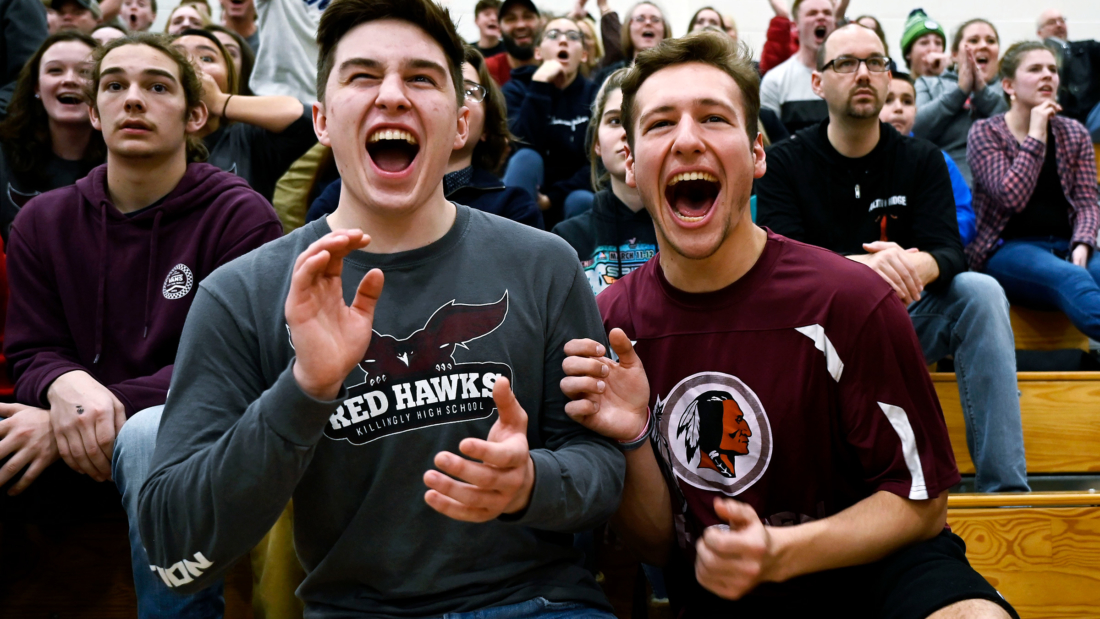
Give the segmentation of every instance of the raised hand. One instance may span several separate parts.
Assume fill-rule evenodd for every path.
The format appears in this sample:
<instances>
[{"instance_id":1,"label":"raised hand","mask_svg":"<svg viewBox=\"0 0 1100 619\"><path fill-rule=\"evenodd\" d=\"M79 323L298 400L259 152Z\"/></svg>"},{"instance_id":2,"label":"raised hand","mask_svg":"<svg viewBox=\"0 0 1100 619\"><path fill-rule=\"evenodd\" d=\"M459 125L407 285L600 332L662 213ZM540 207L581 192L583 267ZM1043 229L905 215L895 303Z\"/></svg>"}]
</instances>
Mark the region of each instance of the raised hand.
<instances>
[{"instance_id":1,"label":"raised hand","mask_svg":"<svg viewBox=\"0 0 1100 619\"><path fill-rule=\"evenodd\" d=\"M951 57L949 53L943 52L930 52L924 56L924 61L932 71L934 74L938 75L942 72L944 68L949 62Z\"/></svg>"},{"instance_id":2,"label":"raised hand","mask_svg":"<svg viewBox=\"0 0 1100 619\"><path fill-rule=\"evenodd\" d=\"M697 554L695 568L697 580L702 586L723 598L735 600L741 598L760 583L768 579L774 563L770 534L750 505L730 499L715 499L714 503L716 515L729 523L728 529L720 526L712 526L707 528L696 544Z\"/></svg>"},{"instance_id":3,"label":"raised hand","mask_svg":"<svg viewBox=\"0 0 1100 619\"><path fill-rule=\"evenodd\" d=\"M975 89L975 81L981 79L977 75L976 61L971 51L965 44L960 50L959 58L957 62L958 78L958 86L964 93L969 94Z\"/></svg>"},{"instance_id":4,"label":"raised hand","mask_svg":"<svg viewBox=\"0 0 1100 619\"><path fill-rule=\"evenodd\" d=\"M621 442L629 441L639 436L648 421L649 384L641 361L623 330L616 328L609 335L610 345L619 358L618 363L605 356L606 351L602 345L588 339L572 340L565 345L565 357L562 368L567 376L561 380L562 391L571 401L566 404L565 411L574 420L593 431Z\"/></svg>"},{"instance_id":5,"label":"raised hand","mask_svg":"<svg viewBox=\"0 0 1100 619\"><path fill-rule=\"evenodd\" d=\"M1060 105L1052 99L1046 99L1031 109L1028 135L1035 138L1046 144L1048 129L1048 125L1050 121L1056 114L1062 110Z\"/></svg>"},{"instance_id":6,"label":"raised hand","mask_svg":"<svg viewBox=\"0 0 1100 619\"><path fill-rule=\"evenodd\" d=\"M786 4L785 0L769 0L769 4L771 5L772 9L776 16L783 17L789 19L791 18L791 14Z\"/></svg>"},{"instance_id":7,"label":"raised hand","mask_svg":"<svg viewBox=\"0 0 1100 619\"><path fill-rule=\"evenodd\" d=\"M560 61L549 59L544 61L532 76L531 81L549 83L560 88L565 76L565 69Z\"/></svg>"},{"instance_id":8,"label":"raised hand","mask_svg":"<svg viewBox=\"0 0 1100 619\"><path fill-rule=\"evenodd\" d=\"M486 440L467 438L461 441L459 449L468 459L449 452L439 452L433 461L440 471L429 470L424 475L424 483L430 488L425 495L425 500L433 509L453 519L470 522L486 522L504 514L515 513L527 508L534 483L534 464L531 459L526 435L528 418L511 389L508 379L501 377L494 384L493 395L499 417L492 427Z\"/></svg>"},{"instance_id":9,"label":"raised hand","mask_svg":"<svg viewBox=\"0 0 1100 619\"><path fill-rule=\"evenodd\" d=\"M26 466L27 469L20 478L8 491L9 496L17 495L27 488L47 467L58 459L59 454L51 426L50 412L43 409L17 404L0 403L0 417L6 418L0 424L0 460L11 456L0 469L0 487L5 484Z\"/></svg>"},{"instance_id":10,"label":"raised hand","mask_svg":"<svg viewBox=\"0 0 1100 619\"><path fill-rule=\"evenodd\" d=\"M307 394L318 399L329 400L335 397L348 374L361 361L370 343L375 307L382 290L384 277L379 269L371 269L360 282L353 303L348 307L343 298L341 276L344 257L368 244L370 240L361 230L336 230L313 242L298 258L294 266L289 293L285 305L285 314L296 356L293 372L298 384Z\"/></svg>"},{"instance_id":11,"label":"raised hand","mask_svg":"<svg viewBox=\"0 0 1100 619\"><path fill-rule=\"evenodd\" d=\"M104 481L111 478L111 459L114 438L126 419L125 408L112 392L85 371L72 371L58 377L50 386L47 392L51 425L58 451L61 457L73 470L90 476L97 481Z\"/></svg>"},{"instance_id":12,"label":"raised hand","mask_svg":"<svg viewBox=\"0 0 1100 619\"><path fill-rule=\"evenodd\" d=\"M198 74L202 82L202 100L208 109L208 113L210 117L220 117L224 110L224 106L229 96L222 92L212 76L200 70L199 69Z\"/></svg>"}]
</instances>

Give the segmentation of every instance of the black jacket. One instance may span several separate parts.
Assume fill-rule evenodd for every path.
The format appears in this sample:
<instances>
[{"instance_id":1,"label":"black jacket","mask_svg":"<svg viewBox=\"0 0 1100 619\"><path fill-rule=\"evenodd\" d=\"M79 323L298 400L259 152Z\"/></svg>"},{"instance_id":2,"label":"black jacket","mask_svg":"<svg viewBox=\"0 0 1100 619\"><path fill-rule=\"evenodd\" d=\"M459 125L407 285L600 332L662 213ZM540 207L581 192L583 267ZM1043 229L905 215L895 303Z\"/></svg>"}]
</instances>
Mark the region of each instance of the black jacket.
<instances>
[{"instance_id":1,"label":"black jacket","mask_svg":"<svg viewBox=\"0 0 1100 619\"><path fill-rule=\"evenodd\" d=\"M516 146L532 148L543 157L545 174L541 192L556 206L561 205L570 192L579 189L592 190L589 178L590 171L586 148L586 134L593 101L599 87L580 75L563 91L548 83L535 82L531 79L538 67L526 66L511 71L512 78L502 89L507 105L510 130L524 143Z\"/></svg>"},{"instance_id":2,"label":"black jacket","mask_svg":"<svg viewBox=\"0 0 1100 619\"><path fill-rule=\"evenodd\" d=\"M1055 45L1061 56L1060 83L1058 99L1063 108L1062 115L1066 116L1085 123L1090 112L1100 101L1100 41L1090 40L1063 42L1056 39L1048 39L1046 43Z\"/></svg>"},{"instance_id":3,"label":"black jacket","mask_svg":"<svg viewBox=\"0 0 1100 619\"><path fill-rule=\"evenodd\" d=\"M318 142L313 127L311 108L304 108L302 115L280 133L271 132L261 127L244 123L224 125L203 139L209 151L207 162L223 170L244 178L254 189L270 202L273 198L276 182L285 174L292 164Z\"/></svg>"},{"instance_id":4,"label":"black jacket","mask_svg":"<svg viewBox=\"0 0 1100 619\"><path fill-rule=\"evenodd\" d=\"M11 99L17 77L26 62L30 59L47 36L46 9L40 0L0 0L0 115L5 114L7 106Z\"/></svg>"},{"instance_id":5,"label":"black jacket","mask_svg":"<svg viewBox=\"0 0 1100 619\"><path fill-rule=\"evenodd\" d=\"M552 232L566 240L577 252L593 292L597 294L623 276L641 266L657 253L657 243L653 221L645 209L633 212L607 188L597 192L592 209L580 215L563 221L555 226Z\"/></svg>"},{"instance_id":6,"label":"black jacket","mask_svg":"<svg viewBox=\"0 0 1100 619\"><path fill-rule=\"evenodd\" d=\"M865 254L862 244L880 240L891 241L905 248L917 248L932 255L939 266L940 277L928 287L934 290L947 285L955 275L967 269L957 222L955 204L949 174L942 154L935 145L925 140L901 136L890 124L880 123L881 137L875 148L866 156L856 159L847 158L838 153L828 140L826 133L829 120L804 129L767 151L767 173L756 182L757 222L779 234L846 255Z\"/></svg>"},{"instance_id":7,"label":"black jacket","mask_svg":"<svg viewBox=\"0 0 1100 619\"><path fill-rule=\"evenodd\" d=\"M481 211L497 215L542 230L544 229L542 214L533 198L524 189L513 187L506 187L500 179L488 171L473 168L470 183L445 195L447 199ZM342 181L338 179L328 186L309 208L306 218L307 223L334 212L339 202Z\"/></svg>"}]
</instances>

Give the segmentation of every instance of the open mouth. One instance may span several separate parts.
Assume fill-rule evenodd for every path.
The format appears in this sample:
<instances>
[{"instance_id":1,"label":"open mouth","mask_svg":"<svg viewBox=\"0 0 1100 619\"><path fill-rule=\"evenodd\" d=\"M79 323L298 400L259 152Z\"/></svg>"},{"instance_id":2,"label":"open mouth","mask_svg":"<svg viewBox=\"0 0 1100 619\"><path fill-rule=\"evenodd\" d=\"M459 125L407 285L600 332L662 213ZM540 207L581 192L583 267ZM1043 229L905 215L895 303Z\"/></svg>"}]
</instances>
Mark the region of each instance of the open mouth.
<instances>
[{"instance_id":1,"label":"open mouth","mask_svg":"<svg viewBox=\"0 0 1100 619\"><path fill-rule=\"evenodd\" d=\"M135 29L137 25L138 18L136 14L135 13L131 13L129 17L129 20L131 25L131 29Z\"/></svg>"},{"instance_id":2,"label":"open mouth","mask_svg":"<svg viewBox=\"0 0 1100 619\"><path fill-rule=\"evenodd\" d=\"M84 103L84 99L81 95L73 93L62 93L57 96L59 103L66 105L80 105Z\"/></svg>"},{"instance_id":3,"label":"open mouth","mask_svg":"<svg viewBox=\"0 0 1100 619\"><path fill-rule=\"evenodd\" d=\"M558 60L563 61L568 61L569 59L569 55L568 51L564 50L562 50L558 52L557 56Z\"/></svg>"},{"instance_id":4,"label":"open mouth","mask_svg":"<svg viewBox=\"0 0 1100 619\"><path fill-rule=\"evenodd\" d=\"M990 59L988 55L984 54L980 54L975 56L976 63L984 69L989 63Z\"/></svg>"},{"instance_id":5,"label":"open mouth","mask_svg":"<svg viewBox=\"0 0 1100 619\"><path fill-rule=\"evenodd\" d=\"M706 172L688 172L675 175L668 183L665 192L666 199L675 215L681 220L687 223L701 222L711 210L720 191L721 187L716 177Z\"/></svg>"},{"instance_id":6,"label":"open mouth","mask_svg":"<svg viewBox=\"0 0 1100 619\"><path fill-rule=\"evenodd\" d=\"M820 25L814 29L814 33L815 39L819 42L823 41L827 34L827 29L824 25Z\"/></svg>"},{"instance_id":7,"label":"open mouth","mask_svg":"<svg viewBox=\"0 0 1100 619\"><path fill-rule=\"evenodd\" d=\"M641 36L645 39L652 39L656 38L656 34L654 31L646 30L641 33Z\"/></svg>"},{"instance_id":8,"label":"open mouth","mask_svg":"<svg viewBox=\"0 0 1100 619\"><path fill-rule=\"evenodd\" d=\"M367 151L375 165L380 169L389 173L399 173L409 168L419 152L419 143L411 133L405 131L392 129L382 129L376 131L368 138Z\"/></svg>"}]
</instances>

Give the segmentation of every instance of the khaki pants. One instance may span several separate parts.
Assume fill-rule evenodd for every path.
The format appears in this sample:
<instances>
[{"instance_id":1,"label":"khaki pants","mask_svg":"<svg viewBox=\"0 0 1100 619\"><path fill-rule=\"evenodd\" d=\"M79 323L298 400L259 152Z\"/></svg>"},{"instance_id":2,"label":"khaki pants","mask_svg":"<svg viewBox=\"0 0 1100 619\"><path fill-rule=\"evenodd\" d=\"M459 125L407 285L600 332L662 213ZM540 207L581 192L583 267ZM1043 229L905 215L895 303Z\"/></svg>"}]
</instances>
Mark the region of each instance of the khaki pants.
<instances>
[{"instance_id":1,"label":"khaki pants","mask_svg":"<svg viewBox=\"0 0 1100 619\"><path fill-rule=\"evenodd\" d=\"M309 197L315 183L319 168L324 160L331 156L331 149L319 143L309 149L305 154L292 164L285 174L276 182L272 203L286 233L287 234L305 224L305 217L309 207Z\"/></svg>"},{"instance_id":2,"label":"khaki pants","mask_svg":"<svg viewBox=\"0 0 1100 619\"><path fill-rule=\"evenodd\" d=\"M250 553L253 577L252 604L255 619L302 619L305 604L294 593L306 575L296 556L293 543L293 505L291 501L287 506L277 522L256 547Z\"/></svg>"}]
</instances>

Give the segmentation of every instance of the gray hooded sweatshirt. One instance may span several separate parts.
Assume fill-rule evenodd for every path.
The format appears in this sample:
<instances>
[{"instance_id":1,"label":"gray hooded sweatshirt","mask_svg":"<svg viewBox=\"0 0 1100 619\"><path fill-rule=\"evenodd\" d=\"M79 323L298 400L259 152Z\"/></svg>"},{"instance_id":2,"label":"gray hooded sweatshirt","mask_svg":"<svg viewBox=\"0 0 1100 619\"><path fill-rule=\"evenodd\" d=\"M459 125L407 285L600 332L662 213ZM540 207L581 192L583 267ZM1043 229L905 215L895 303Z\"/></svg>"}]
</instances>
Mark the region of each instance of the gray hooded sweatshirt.
<instances>
[{"instance_id":1,"label":"gray hooded sweatshirt","mask_svg":"<svg viewBox=\"0 0 1100 619\"><path fill-rule=\"evenodd\" d=\"M919 77L915 83L917 114L913 129L913 135L933 142L950 156L961 172L968 186L973 187L972 173L967 158L967 141L970 128L976 120L988 118L1007 111L1008 106L998 79L993 80L980 91L968 95L959 88L957 74L951 70L938 77Z\"/></svg>"},{"instance_id":2,"label":"gray hooded sweatshirt","mask_svg":"<svg viewBox=\"0 0 1100 619\"><path fill-rule=\"evenodd\" d=\"M215 271L200 284L184 330L150 475L140 493L140 529L154 570L174 589L188 594L209 584L258 543L293 497L296 551L308 575L296 593L305 600L307 617L425 617L543 598L610 608L572 544L572 533L595 526L616 511L626 463L616 447L568 418L560 386L565 342L581 336L606 341L596 303L572 249L559 237L459 205L455 224L441 239L423 248L392 254L354 253L343 261L344 300L350 300L365 272L378 266L387 278L377 307L370 346L335 401L320 402L301 392L291 372L294 354L283 312L294 261L307 246L330 231L322 218ZM462 438L485 438L497 417L491 394L497 378L507 376L529 418L528 439L537 477L526 511L480 524L459 522L439 514L425 503L423 476L439 451L456 452Z\"/></svg>"}]
</instances>

